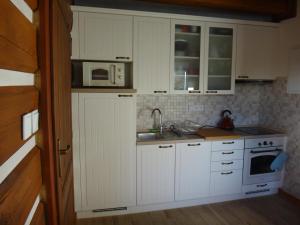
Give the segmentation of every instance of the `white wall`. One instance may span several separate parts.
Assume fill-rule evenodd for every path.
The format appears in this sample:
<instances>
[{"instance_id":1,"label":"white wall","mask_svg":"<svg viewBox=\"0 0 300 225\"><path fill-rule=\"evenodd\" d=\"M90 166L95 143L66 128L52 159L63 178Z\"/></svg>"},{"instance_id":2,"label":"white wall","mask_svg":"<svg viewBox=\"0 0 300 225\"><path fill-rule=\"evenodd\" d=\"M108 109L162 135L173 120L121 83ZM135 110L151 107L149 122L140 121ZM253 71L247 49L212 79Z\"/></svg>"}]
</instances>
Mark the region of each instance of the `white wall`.
<instances>
[{"instance_id":1,"label":"white wall","mask_svg":"<svg viewBox=\"0 0 300 225\"><path fill-rule=\"evenodd\" d=\"M300 48L300 0L298 0L298 4L297 17L281 22L280 29L281 52L280 61L281 59L281 73L284 77L288 75L288 61L289 51L294 48Z\"/></svg>"}]
</instances>

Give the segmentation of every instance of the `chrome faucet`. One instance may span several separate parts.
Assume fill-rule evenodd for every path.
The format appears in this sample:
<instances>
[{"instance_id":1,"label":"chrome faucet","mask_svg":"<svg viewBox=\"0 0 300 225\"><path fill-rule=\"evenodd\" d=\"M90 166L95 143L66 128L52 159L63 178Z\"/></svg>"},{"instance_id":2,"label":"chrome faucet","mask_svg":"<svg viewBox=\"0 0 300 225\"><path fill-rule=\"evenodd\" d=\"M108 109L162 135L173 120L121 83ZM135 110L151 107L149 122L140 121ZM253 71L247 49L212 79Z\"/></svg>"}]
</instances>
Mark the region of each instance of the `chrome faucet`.
<instances>
[{"instance_id":1,"label":"chrome faucet","mask_svg":"<svg viewBox=\"0 0 300 225\"><path fill-rule=\"evenodd\" d=\"M152 119L154 116L156 111L160 112L159 113L160 126L159 124L160 131L161 136L163 134L163 130L162 115L161 110L158 108L156 108L152 110L151 117ZM154 124L157 124L155 122L154 120Z\"/></svg>"}]
</instances>

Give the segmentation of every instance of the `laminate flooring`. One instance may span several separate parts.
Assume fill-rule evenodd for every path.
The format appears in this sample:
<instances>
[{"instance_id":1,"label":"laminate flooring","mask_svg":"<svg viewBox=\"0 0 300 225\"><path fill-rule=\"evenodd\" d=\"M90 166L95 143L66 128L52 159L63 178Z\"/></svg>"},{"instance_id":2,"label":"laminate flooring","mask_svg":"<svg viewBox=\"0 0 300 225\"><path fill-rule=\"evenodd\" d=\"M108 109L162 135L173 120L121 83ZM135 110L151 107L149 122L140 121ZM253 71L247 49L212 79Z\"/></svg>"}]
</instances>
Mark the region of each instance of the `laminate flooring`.
<instances>
[{"instance_id":1,"label":"laminate flooring","mask_svg":"<svg viewBox=\"0 0 300 225\"><path fill-rule=\"evenodd\" d=\"M248 199L212 204L183 208L142 213L108 217L85 219L81 219L77 221L77 225L300 225L300 208L283 197L278 195Z\"/></svg>"}]
</instances>

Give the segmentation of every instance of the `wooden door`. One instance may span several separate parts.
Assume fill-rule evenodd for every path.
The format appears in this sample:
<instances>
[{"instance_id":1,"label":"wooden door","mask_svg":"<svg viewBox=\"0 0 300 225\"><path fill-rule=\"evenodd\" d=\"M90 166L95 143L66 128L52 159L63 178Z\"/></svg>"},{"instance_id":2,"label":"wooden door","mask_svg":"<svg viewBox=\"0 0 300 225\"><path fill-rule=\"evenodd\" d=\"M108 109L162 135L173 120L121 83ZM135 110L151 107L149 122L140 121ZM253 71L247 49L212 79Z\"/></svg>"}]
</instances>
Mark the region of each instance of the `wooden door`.
<instances>
[{"instance_id":1,"label":"wooden door","mask_svg":"<svg viewBox=\"0 0 300 225\"><path fill-rule=\"evenodd\" d=\"M209 192L210 184L210 174L211 152L211 142L198 142L196 143L188 143L176 144L176 192L175 199L178 200L194 199L206 196L208 196Z\"/></svg>"},{"instance_id":2,"label":"wooden door","mask_svg":"<svg viewBox=\"0 0 300 225\"><path fill-rule=\"evenodd\" d=\"M134 74L137 74L136 80L137 80L135 85L139 93L147 94L160 93L169 93L169 78L170 46L170 19L143 17L135 17L134 20Z\"/></svg>"},{"instance_id":3,"label":"wooden door","mask_svg":"<svg viewBox=\"0 0 300 225\"><path fill-rule=\"evenodd\" d=\"M80 59L99 60L128 61L132 61L132 48L133 16L118 15L104 14L81 12L79 14L79 21Z\"/></svg>"},{"instance_id":4,"label":"wooden door","mask_svg":"<svg viewBox=\"0 0 300 225\"><path fill-rule=\"evenodd\" d=\"M175 144L164 144L162 145L146 145L137 147L137 201L138 205L145 205L150 204L171 202L174 201L174 193L175 187L174 183L175 179Z\"/></svg>"},{"instance_id":5,"label":"wooden door","mask_svg":"<svg viewBox=\"0 0 300 225\"><path fill-rule=\"evenodd\" d=\"M79 108L80 146L80 159L75 158L75 162L81 160L80 165L81 170L80 174L76 174L76 178L81 175L82 186L82 210L90 210L132 206L136 204L136 140L135 136L136 130L136 96L129 94L105 94L83 93L79 95Z\"/></svg>"},{"instance_id":6,"label":"wooden door","mask_svg":"<svg viewBox=\"0 0 300 225\"><path fill-rule=\"evenodd\" d=\"M68 7L64 5L64 1L53 0L52 3L52 16L51 20L52 42L52 67L53 83L52 87L53 93L54 138L56 163L57 169L57 185L56 183L58 201L59 221L60 225L69 225L74 224L75 220L74 211L73 177L72 156L72 137L71 114L71 63L70 59L71 53L71 40L69 26L70 21L65 13Z\"/></svg>"}]
</instances>

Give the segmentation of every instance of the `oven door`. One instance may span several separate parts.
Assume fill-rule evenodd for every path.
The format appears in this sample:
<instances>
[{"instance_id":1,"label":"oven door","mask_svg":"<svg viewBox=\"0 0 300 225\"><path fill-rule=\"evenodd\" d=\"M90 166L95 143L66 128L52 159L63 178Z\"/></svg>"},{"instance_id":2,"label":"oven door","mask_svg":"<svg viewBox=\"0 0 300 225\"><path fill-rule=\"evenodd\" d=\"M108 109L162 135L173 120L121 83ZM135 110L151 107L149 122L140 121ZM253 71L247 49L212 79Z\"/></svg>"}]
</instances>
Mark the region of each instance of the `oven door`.
<instances>
[{"instance_id":1,"label":"oven door","mask_svg":"<svg viewBox=\"0 0 300 225\"><path fill-rule=\"evenodd\" d=\"M270 168L273 161L282 151L282 149L276 148L265 148L261 149L246 149L245 151L244 166L243 183L246 184L254 184L264 182L276 181L280 180L281 175L281 171L275 171Z\"/></svg>"}]
</instances>

